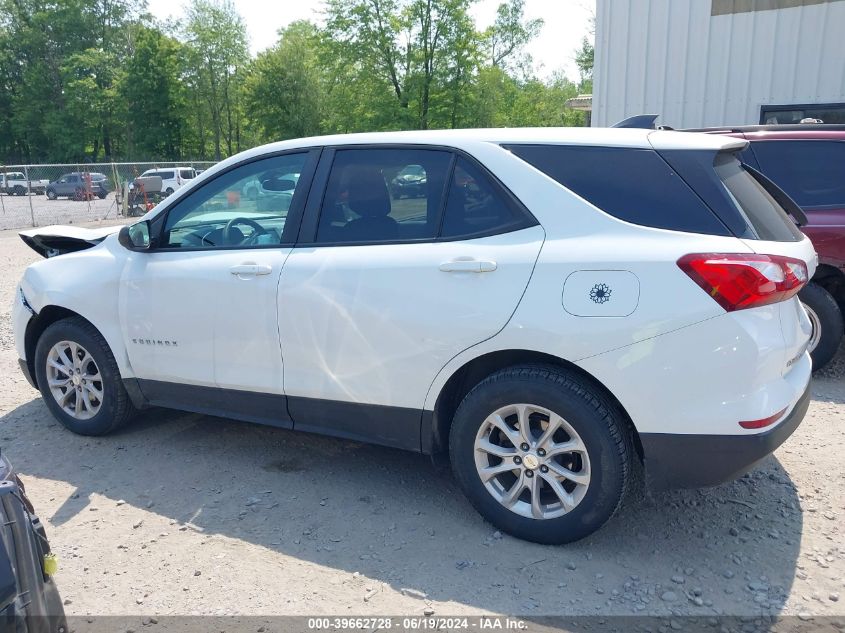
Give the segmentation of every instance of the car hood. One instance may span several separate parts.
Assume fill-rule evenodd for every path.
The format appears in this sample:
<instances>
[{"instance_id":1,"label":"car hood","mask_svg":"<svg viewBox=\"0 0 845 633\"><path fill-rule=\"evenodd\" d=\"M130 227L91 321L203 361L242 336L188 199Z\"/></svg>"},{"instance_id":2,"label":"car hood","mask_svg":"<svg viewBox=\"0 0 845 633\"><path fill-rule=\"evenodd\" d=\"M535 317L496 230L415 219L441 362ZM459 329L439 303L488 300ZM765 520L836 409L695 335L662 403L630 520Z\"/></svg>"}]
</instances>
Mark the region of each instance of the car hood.
<instances>
[{"instance_id":1,"label":"car hood","mask_svg":"<svg viewBox=\"0 0 845 633\"><path fill-rule=\"evenodd\" d=\"M56 225L19 232L20 236L25 243L40 255L46 258L87 249L103 241L108 235L119 232L121 225L106 227L90 228Z\"/></svg>"}]
</instances>

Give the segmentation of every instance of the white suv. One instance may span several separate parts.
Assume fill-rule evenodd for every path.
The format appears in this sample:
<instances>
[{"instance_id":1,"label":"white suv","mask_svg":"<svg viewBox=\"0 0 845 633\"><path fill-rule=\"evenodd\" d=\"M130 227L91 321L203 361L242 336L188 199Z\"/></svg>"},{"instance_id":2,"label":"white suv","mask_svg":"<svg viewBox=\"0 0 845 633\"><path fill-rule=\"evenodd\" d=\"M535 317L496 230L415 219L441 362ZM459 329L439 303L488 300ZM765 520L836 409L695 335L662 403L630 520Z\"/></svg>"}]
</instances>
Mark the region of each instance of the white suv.
<instances>
[{"instance_id":1,"label":"white suv","mask_svg":"<svg viewBox=\"0 0 845 633\"><path fill-rule=\"evenodd\" d=\"M195 178L197 174L193 167L173 167L171 168L158 168L147 170L140 177L159 176L162 180L162 191L169 195Z\"/></svg>"},{"instance_id":2,"label":"white suv","mask_svg":"<svg viewBox=\"0 0 845 633\"><path fill-rule=\"evenodd\" d=\"M785 212L782 193L735 158L747 143L738 139L663 131L589 129L495 130L348 135L281 142L251 150L216 165L118 235L58 227L21 233L40 253L64 253L29 266L22 280L13 318L20 365L57 419L74 432L98 436L121 427L138 407L163 406L349 438L450 458L457 480L476 509L502 530L533 541L558 544L580 538L599 528L621 504L635 461L643 459L648 482L655 487L708 486L736 477L775 449L796 429L808 408L811 362L806 350L811 327L796 295L816 267L816 252ZM389 183L411 165L423 172L425 187L412 197L392 193ZM268 195L251 200L242 189L257 178Z\"/></svg>"}]
</instances>

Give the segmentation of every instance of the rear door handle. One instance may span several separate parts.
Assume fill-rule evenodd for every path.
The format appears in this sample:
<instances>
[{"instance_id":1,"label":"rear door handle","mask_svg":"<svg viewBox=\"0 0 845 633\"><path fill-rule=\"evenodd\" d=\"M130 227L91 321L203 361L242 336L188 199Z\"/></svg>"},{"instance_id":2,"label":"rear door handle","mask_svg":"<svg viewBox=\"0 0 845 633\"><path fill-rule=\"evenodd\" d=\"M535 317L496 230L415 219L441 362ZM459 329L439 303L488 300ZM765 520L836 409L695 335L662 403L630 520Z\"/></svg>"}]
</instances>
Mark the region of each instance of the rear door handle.
<instances>
[{"instance_id":1,"label":"rear door handle","mask_svg":"<svg viewBox=\"0 0 845 633\"><path fill-rule=\"evenodd\" d=\"M251 276L266 275L272 273L272 269L271 265L250 263L242 263L244 264L235 265L230 268L231 274L241 277L244 276Z\"/></svg>"},{"instance_id":2,"label":"rear door handle","mask_svg":"<svg viewBox=\"0 0 845 633\"><path fill-rule=\"evenodd\" d=\"M447 262L443 262L439 267L440 271L447 272L470 272L479 273L496 271L497 265L495 261L489 260L461 259L456 259Z\"/></svg>"}]
</instances>

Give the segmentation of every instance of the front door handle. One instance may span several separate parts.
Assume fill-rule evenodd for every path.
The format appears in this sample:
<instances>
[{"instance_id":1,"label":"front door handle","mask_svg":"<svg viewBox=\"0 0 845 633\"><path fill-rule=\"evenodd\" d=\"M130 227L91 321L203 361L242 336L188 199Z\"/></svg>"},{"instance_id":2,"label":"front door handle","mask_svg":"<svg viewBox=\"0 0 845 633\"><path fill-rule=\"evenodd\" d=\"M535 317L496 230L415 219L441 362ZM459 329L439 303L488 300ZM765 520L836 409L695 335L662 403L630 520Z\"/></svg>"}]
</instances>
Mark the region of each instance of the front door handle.
<instances>
[{"instance_id":1,"label":"front door handle","mask_svg":"<svg viewBox=\"0 0 845 633\"><path fill-rule=\"evenodd\" d=\"M231 274L241 277L249 276L268 275L273 271L271 265L251 263L242 263L244 264L235 265L230 268Z\"/></svg>"},{"instance_id":2,"label":"front door handle","mask_svg":"<svg viewBox=\"0 0 845 633\"><path fill-rule=\"evenodd\" d=\"M489 260L461 259L456 259L451 261L443 262L439 267L440 271L447 272L470 272L479 273L496 271L497 265L495 261Z\"/></svg>"}]
</instances>

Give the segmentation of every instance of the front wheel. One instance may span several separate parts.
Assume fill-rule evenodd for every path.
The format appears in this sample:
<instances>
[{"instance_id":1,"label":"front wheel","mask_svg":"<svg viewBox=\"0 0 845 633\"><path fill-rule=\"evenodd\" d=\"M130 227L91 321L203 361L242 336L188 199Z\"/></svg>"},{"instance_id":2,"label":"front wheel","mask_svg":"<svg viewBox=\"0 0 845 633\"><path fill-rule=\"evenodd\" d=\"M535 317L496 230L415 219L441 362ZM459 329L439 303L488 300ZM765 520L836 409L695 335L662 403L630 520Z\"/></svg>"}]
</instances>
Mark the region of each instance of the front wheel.
<instances>
[{"instance_id":1,"label":"front wheel","mask_svg":"<svg viewBox=\"0 0 845 633\"><path fill-rule=\"evenodd\" d=\"M55 200L57 199L57 195L55 191L51 189L47 189L49 190L46 190L46 195L49 200Z\"/></svg>"},{"instance_id":2,"label":"front wheel","mask_svg":"<svg viewBox=\"0 0 845 633\"><path fill-rule=\"evenodd\" d=\"M79 434L96 436L106 434L124 425L134 412L134 408L123 385L116 362L104 338L90 323L79 317L59 320L47 328L38 340L35 353L36 380L44 400L54 417L70 430Z\"/></svg>"},{"instance_id":3,"label":"front wheel","mask_svg":"<svg viewBox=\"0 0 845 633\"><path fill-rule=\"evenodd\" d=\"M811 336L808 347L813 363L813 370L822 369L832 360L838 349L843 333L843 315L835 299L828 291L818 284L810 283L799 293L799 298L807 312L812 327Z\"/></svg>"},{"instance_id":4,"label":"front wheel","mask_svg":"<svg viewBox=\"0 0 845 633\"><path fill-rule=\"evenodd\" d=\"M502 370L485 379L466 396L456 412L450 434L450 457L456 477L462 489L479 513L498 528L520 538L545 544L561 544L581 539L600 528L619 507L627 488L631 470L632 448L620 411L596 388L581 376L553 366L523 366Z\"/></svg>"}]
</instances>

